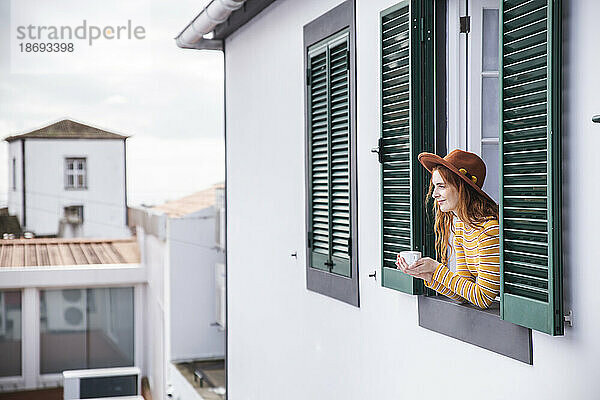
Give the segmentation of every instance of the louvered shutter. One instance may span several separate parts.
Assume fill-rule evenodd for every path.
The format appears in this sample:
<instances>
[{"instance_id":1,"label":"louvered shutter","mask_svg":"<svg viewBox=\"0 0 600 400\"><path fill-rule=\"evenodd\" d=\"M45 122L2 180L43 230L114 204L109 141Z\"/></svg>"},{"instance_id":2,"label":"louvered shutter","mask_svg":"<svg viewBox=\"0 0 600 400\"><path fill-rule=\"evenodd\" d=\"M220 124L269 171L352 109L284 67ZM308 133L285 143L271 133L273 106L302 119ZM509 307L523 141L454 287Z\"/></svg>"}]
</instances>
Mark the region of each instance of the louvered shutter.
<instances>
[{"instance_id":1,"label":"louvered shutter","mask_svg":"<svg viewBox=\"0 0 600 400\"><path fill-rule=\"evenodd\" d=\"M424 288L422 281L403 273L395 267L396 253L407 250L418 250L424 253L424 206L423 202L424 190L424 170L418 162L416 157L425 147L425 135L434 135L432 130L425 131L426 124L421 121L424 112L432 107L433 95L426 99L424 95L425 88L424 81L432 71L424 66L425 46L420 32L425 28L422 24L431 24L432 20L425 18L421 19L419 15L428 15L405 0L381 13L381 137L379 141L379 159L381 163L382 223L382 285L391 288L411 294L421 294Z\"/></svg>"},{"instance_id":2,"label":"louvered shutter","mask_svg":"<svg viewBox=\"0 0 600 400\"><path fill-rule=\"evenodd\" d=\"M310 215L309 242L311 258L310 267L349 277L351 274L351 252L350 191L349 182L350 172L349 149L349 39L348 32L345 31L309 48L308 91L309 113L309 185Z\"/></svg>"},{"instance_id":3,"label":"louvered shutter","mask_svg":"<svg viewBox=\"0 0 600 400\"><path fill-rule=\"evenodd\" d=\"M501 155L500 219L501 231L501 317L508 321L553 335L563 335L561 244L560 236L561 202L560 166L561 162L560 135L560 2L548 0L518 1L504 1L502 10L501 123L500 147Z\"/></svg>"}]
</instances>

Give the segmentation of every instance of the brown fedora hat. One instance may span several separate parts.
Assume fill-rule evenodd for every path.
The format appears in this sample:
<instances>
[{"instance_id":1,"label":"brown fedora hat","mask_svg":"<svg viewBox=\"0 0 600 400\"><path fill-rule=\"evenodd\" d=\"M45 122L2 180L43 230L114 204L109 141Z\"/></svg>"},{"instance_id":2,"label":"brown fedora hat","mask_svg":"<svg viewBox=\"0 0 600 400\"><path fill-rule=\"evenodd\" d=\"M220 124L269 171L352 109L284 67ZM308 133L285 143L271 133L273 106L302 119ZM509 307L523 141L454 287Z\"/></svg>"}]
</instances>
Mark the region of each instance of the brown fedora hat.
<instances>
[{"instance_id":1,"label":"brown fedora hat","mask_svg":"<svg viewBox=\"0 0 600 400\"><path fill-rule=\"evenodd\" d=\"M486 167L484 162L477 154L465 151L459 149L455 149L443 158L435 154L424 152L418 155L419 161L430 173L436 165L443 165L453 172L466 182L479 193L494 203L497 203L488 195L482 189L486 174Z\"/></svg>"}]
</instances>

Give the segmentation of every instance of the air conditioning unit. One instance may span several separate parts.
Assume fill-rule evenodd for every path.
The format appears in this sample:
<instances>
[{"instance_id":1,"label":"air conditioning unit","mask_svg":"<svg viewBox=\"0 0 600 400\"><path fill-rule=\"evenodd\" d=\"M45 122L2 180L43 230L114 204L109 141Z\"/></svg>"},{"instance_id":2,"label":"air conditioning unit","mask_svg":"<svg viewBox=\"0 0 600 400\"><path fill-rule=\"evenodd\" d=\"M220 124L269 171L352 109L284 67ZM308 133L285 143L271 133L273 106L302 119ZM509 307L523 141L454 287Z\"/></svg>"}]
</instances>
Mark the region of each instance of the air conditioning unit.
<instances>
[{"instance_id":1,"label":"air conditioning unit","mask_svg":"<svg viewBox=\"0 0 600 400\"><path fill-rule=\"evenodd\" d=\"M87 302L86 289L65 289L63 290L54 290L45 292L47 327L48 331L85 331L87 328Z\"/></svg>"},{"instance_id":2,"label":"air conditioning unit","mask_svg":"<svg viewBox=\"0 0 600 400\"><path fill-rule=\"evenodd\" d=\"M226 303L225 280L225 265L222 263L215 263L215 293L216 315L216 321L219 326L224 329L226 326Z\"/></svg>"},{"instance_id":3,"label":"air conditioning unit","mask_svg":"<svg viewBox=\"0 0 600 400\"><path fill-rule=\"evenodd\" d=\"M117 399L121 400L130 399L144 399L140 396L141 392L141 373L139 368L135 367L122 367L118 368L111 368L79 370L63 371L64 400L89 399Z\"/></svg>"}]
</instances>

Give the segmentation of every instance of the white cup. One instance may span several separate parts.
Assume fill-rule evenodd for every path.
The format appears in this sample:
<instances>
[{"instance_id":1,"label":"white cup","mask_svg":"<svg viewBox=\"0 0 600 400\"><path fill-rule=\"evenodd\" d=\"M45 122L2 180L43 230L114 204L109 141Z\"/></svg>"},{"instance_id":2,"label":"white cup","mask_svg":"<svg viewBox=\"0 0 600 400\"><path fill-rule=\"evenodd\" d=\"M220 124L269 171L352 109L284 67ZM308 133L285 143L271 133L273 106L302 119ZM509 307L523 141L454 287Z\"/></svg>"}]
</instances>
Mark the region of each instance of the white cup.
<instances>
[{"instance_id":1,"label":"white cup","mask_svg":"<svg viewBox=\"0 0 600 400\"><path fill-rule=\"evenodd\" d=\"M400 255L406 262L409 266L411 265L419 259L421 258L421 252L417 251L403 251L399 253Z\"/></svg>"}]
</instances>

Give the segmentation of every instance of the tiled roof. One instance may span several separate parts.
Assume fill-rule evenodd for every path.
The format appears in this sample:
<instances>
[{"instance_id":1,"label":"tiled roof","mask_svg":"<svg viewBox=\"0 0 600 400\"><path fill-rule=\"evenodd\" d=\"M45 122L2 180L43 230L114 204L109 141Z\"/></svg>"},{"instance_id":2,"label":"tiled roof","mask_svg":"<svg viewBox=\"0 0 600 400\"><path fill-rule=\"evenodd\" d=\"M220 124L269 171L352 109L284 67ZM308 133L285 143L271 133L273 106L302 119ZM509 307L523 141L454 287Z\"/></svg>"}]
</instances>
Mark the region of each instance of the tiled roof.
<instances>
[{"instance_id":1,"label":"tiled roof","mask_svg":"<svg viewBox=\"0 0 600 400\"><path fill-rule=\"evenodd\" d=\"M209 188L179 199L167 202L159 206L152 207L152 210L162 212L173 218L181 217L208 207L214 205L216 201L216 193L217 189L224 189L224 183L218 183Z\"/></svg>"},{"instance_id":2,"label":"tiled roof","mask_svg":"<svg viewBox=\"0 0 600 400\"><path fill-rule=\"evenodd\" d=\"M44 127L22 134L7 137L4 139L8 142L23 138L36 138L55 139L59 138L68 139L124 139L130 137L110 132L67 119L65 119Z\"/></svg>"},{"instance_id":3,"label":"tiled roof","mask_svg":"<svg viewBox=\"0 0 600 400\"><path fill-rule=\"evenodd\" d=\"M93 239L81 238L73 239L51 238L16 239L0 240L0 267L47 266L101 264L117 264L140 263L140 254L136 237L122 239Z\"/></svg>"}]
</instances>

